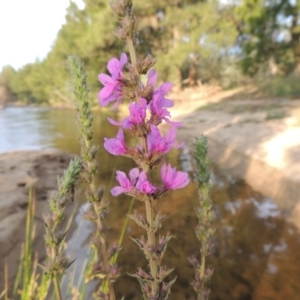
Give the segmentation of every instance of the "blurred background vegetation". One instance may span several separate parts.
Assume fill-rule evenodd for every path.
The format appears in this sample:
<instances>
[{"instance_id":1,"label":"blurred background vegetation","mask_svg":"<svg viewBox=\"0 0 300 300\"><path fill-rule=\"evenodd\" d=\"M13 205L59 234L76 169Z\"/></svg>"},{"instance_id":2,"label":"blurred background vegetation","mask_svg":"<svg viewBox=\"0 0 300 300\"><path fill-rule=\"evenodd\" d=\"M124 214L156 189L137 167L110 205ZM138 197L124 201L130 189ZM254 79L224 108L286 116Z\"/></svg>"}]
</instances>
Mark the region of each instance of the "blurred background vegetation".
<instances>
[{"instance_id":1,"label":"blurred background vegetation","mask_svg":"<svg viewBox=\"0 0 300 300\"><path fill-rule=\"evenodd\" d=\"M271 96L282 96L295 97L300 95L300 85L298 84L300 76L300 0L153 0L149 1L134 0L135 12L138 19L138 55L142 57L149 53L155 56L157 60L156 68L162 81L171 81L181 88L206 84L217 84L227 89L251 83ZM67 102L72 94L66 64L66 57L72 54L79 55L85 63L93 100L97 96L100 86L97 75L106 71L107 61L112 57L119 57L121 51L126 51L125 45L111 33L118 25L107 0L84 0L85 8L80 10L71 0L66 16L66 22L62 27L50 52L44 60L29 64L18 70L14 70L11 66L4 67L0 75L0 88L3 98L28 103L56 105Z\"/></svg>"}]
</instances>

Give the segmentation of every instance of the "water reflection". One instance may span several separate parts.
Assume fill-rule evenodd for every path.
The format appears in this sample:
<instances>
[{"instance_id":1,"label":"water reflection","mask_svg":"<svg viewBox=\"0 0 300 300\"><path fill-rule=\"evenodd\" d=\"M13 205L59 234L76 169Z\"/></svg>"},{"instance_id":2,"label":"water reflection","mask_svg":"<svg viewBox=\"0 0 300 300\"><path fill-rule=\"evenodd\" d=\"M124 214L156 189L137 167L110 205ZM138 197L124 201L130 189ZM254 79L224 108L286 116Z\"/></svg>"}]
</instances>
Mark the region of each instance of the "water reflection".
<instances>
[{"instance_id":1,"label":"water reflection","mask_svg":"<svg viewBox=\"0 0 300 300\"><path fill-rule=\"evenodd\" d=\"M210 300L225 299L239 300L250 299L286 299L293 300L299 299L300 287L298 283L300 276L300 264L298 263L300 250L300 237L298 229L292 224L287 222L284 214L272 200L254 191L242 180L236 181L231 177L220 172L215 166L212 178L213 190L212 195L215 211L215 225L217 229L214 240L215 248L208 262L216 269L212 279L212 290ZM67 110L55 110L20 108L9 108L0 112L0 152L19 149L34 149L55 148L74 153L79 153L78 136L75 121L75 112ZM187 256L198 255L199 249L198 243L194 235L194 228L197 222L194 211L197 200L197 187L193 182L187 188L169 193L155 204L157 209L168 215L160 233L170 232L177 236L170 243L164 261L165 265L176 268L170 278L177 275L177 280L173 287L171 299L189 299L194 294L189 282L193 276L193 268L188 264ZM128 227L123 249L120 254L119 263L122 267L122 275L116 284L118 298L141 299L140 289L135 280L126 274L133 273L137 267L147 264L141 252L128 236L136 237L145 233L130 222ZM98 153L99 171L99 182L108 187L116 183L112 176L112 170L116 168L125 171L133 167L134 163L126 158L117 158L107 153L101 145ZM111 240L117 240L131 199L125 197L111 198L110 211L108 221ZM103 141L104 136L115 136L117 129L107 123L106 117L97 113L95 119L95 142ZM184 148L182 152L172 151L166 159L174 165L179 163L182 168L191 171L193 166L190 149ZM76 245L80 244L75 253L78 263L82 263L85 256L83 239L76 238L77 231L73 237ZM135 210L143 210L142 204L136 201ZM80 213L76 219L80 220Z\"/></svg>"},{"instance_id":2,"label":"water reflection","mask_svg":"<svg viewBox=\"0 0 300 300\"><path fill-rule=\"evenodd\" d=\"M31 108L24 108L12 107L4 110L0 110L0 152L15 150L34 149L38 150L50 147L52 137L44 134L45 129L51 128L52 124L48 118L43 118L43 114L47 114L47 110Z\"/></svg>"},{"instance_id":3,"label":"water reflection","mask_svg":"<svg viewBox=\"0 0 300 300\"><path fill-rule=\"evenodd\" d=\"M294 225L286 222L283 214L271 200L256 193L243 181L239 181L233 184L224 176L219 173L215 176L218 183L214 185L213 194L216 214L215 223L217 230L214 240L215 248L208 262L216 269L212 279L212 290L210 299L285 299L299 299L299 286L300 266L298 262L300 246L299 232ZM177 279L173 289L172 299L189 299L193 292L189 282L193 275L193 268L188 264L187 256L199 254L198 244L194 236L193 228L197 225L193 207L195 203L196 188L195 184L191 184L188 188L171 194L158 202L159 210L168 214L168 218L161 231L166 232L170 231L177 235L171 242L164 261L167 266L175 266ZM127 237L120 259L120 263L123 268L123 273L132 272L144 261L141 254ZM118 290L124 292L127 299L139 299L138 287L132 278L124 275L117 283ZM144 233L135 231L132 226L130 235L137 236ZM117 230L121 223L113 228Z\"/></svg>"}]
</instances>

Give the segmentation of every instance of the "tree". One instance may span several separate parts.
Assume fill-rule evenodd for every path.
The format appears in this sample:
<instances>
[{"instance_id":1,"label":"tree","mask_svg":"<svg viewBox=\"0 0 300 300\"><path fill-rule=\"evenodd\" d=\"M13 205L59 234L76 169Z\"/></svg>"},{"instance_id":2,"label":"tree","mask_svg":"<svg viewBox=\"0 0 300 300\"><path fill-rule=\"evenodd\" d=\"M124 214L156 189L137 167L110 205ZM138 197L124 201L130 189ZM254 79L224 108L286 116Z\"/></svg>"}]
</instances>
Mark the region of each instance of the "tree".
<instances>
[{"instance_id":1,"label":"tree","mask_svg":"<svg viewBox=\"0 0 300 300\"><path fill-rule=\"evenodd\" d=\"M278 73L282 75L286 75L296 71L300 72L300 26L299 21L300 1L283 0L279 1L259 0L243 0L241 5L237 5L235 9L236 14L233 20L236 27L239 32L239 39L244 52L244 56L241 62L241 66L244 72L251 75L255 74L263 67L270 70L269 66L276 65L273 72Z\"/></svg>"},{"instance_id":2,"label":"tree","mask_svg":"<svg viewBox=\"0 0 300 300\"><path fill-rule=\"evenodd\" d=\"M205 0L201 1L191 0L158 0L150 1L134 0L135 14L138 20L137 27L138 56L142 58L151 53L157 60L157 68L163 81L171 80L181 84L186 81L191 85L196 85L199 79L220 78L222 69L226 64L226 60L229 52L236 40L237 32L231 21L226 18L228 8L215 0ZM66 101L72 97L66 63L66 58L70 55L79 55L84 62L89 76L88 81L91 91L91 97L95 98L100 86L97 75L106 71L107 61L112 57L119 56L120 50L126 51L125 45L111 33L119 26L107 0L84 0L85 7L80 9L72 2L67 10L66 21L59 32L51 50L46 59L26 66L16 73L12 87L18 98L33 102L45 102L52 103Z\"/></svg>"},{"instance_id":3,"label":"tree","mask_svg":"<svg viewBox=\"0 0 300 300\"><path fill-rule=\"evenodd\" d=\"M4 66L0 74L0 106L2 106L5 102L10 101L14 99L14 95L12 90L11 87L11 82L15 72L14 68L10 66Z\"/></svg>"}]
</instances>

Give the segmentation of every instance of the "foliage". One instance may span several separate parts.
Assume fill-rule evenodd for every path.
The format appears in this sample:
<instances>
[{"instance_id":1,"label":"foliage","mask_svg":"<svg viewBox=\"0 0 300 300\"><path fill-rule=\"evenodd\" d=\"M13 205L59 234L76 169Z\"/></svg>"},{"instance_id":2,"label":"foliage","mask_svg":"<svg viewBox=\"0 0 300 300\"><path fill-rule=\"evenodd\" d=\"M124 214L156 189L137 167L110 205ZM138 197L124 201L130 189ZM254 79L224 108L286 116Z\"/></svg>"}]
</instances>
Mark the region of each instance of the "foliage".
<instances>
[{"instance_id":1,"label":"foliage","mask_svg":"<svg viewBox=\"0 0 300 300\"><path fill-rule=\"evenodd\" d=\"M256 0L243 0L241 4L235 7L235 16L233 16L237 28L239 32L239 37L243 52L243 58L241 62L241 66L244 72L254 76L261 68L272 74L286 75L296 70L299 71L300 61L300 46L299 42L300 34L299 16L300 0L293 1L287 0L278 1Z\"/></svg>"},{"instance_id":2,"label":"foliage","mask_svg":"<svg viewBox=\"0 0 300 300\"><path fill-rule=\"evenodd\" d=\"M3 102L4 103L9 100L14 98L13 91L12 93L11 83L15 75L15 70L10 66L4 66L0 75L0 106Z\"/></svg>"},{"instance_id":3,"label":"foliage","mask_svg":"<svg viewBox=\"0 0 300 300\"><path fill-rule=\"evenodd\" d=\"M221 69L226 65L228 56L237 36L237 31L226 16L228 14L227 7L221 7L217 0L199 1L190 0L184 1L153 1L147 2L140 0L134 1L135 9L135 14L139 20L137 25L138 33L138 57L148 54L158 57L157 68L162 75L161 80L171 80L181 85L187 83L192 86L197 84L197 80L219 79L221 75ZM72 89L69 83L66 65L66 59L69 54L81 56L89 75L88 84L91 90L90 97L95 99L99 83L96 76L106 70L106 63L111 56L117 57L124 47L112 33L116 27L116 21L109 7L109 1L101 0L84 0L85 5L84 9L79 9L75 3L71 2L66 14L66 22L60 30L49 54L45 59L25 66L13 74L11 83L7 83L16 98L28 103L39 103L43 102L51 104L68 103L72 93Z\"/></svg>"},{"instance_id":4,"label":"foliage","mask_svg":"<svg viewBox=\"0 0 300 300\"><path fill-rule=\"evenodd\" d=\"M274 97L296 97L300 95L300 86L299 84L300 80L300 76L296 74L291 74L285 77L277 76L266 78L263 80L258 81L257 85L258 85L261 90L266 94L270 95Z\"/></svg>"},{"instance_id":5,"label":"foliage","mask_svg":"<svg viewBox=\"0 0 300 300\"><path fill-rule=\"evenodd\" d=\"M138 57L150 54L157 57L157 69L163 81L171 81L182 87L187 85L194 86L201 82L219 82L223 87L228 88L241 84L244 80L240 72L253 76L262 72L267 75L285 76L300 71L300 48L299 44L300 32L298 12L300 8L300 1L288 1L247 0L239 1L202 0L150 1L134 0L135 14L139 21L137 25ZM4 68L0 76L0 85L4 86L10 96L26 103L47 103L53 105L61 103L67 104L72 96L72 89L68 80L66 57L71 54L81 56L88 74L88 84L91 90L90 99L95 99L99 84L97 78L98 74L106 71L106 63L111 56L117 57L124 47L112 33L116 27L116 22L107 0L84 0L85 7L81 10L71 1L66 13L66 22L59 32L50 52L44 60L29 64L17 71L8 66Z\"/></svg>"}]
</instances>

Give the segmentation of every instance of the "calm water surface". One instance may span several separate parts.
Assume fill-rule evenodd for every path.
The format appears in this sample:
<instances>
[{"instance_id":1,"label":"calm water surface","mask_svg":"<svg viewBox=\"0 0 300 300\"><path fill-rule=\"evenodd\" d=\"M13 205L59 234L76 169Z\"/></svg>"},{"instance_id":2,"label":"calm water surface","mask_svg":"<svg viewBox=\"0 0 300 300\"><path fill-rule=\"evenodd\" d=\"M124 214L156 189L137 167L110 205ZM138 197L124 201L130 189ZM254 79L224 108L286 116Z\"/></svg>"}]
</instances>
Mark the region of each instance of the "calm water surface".
<instances>
[{"instance_id":1,"label":"calm water surface","mask_svg":"<svg viewBox=\"0 0 300 300\"><path fill-rule=\"evenodd\" d=\"M214 240L215 247L208 261L216 269L212 279L210 299L236 299L279 300L283 299L300 300L300 235L298 230L293 224L286 222L284 214L272 200L254 191L244 181L232 179L230 175L220 173L215 166L213 171L212 182L214 186L212 195L215 211L215 225L217 229ZM79 152L78 139L74 111L30 108L8 108L0 112L0 152L27 149L59 149L75 154ZM167 266L176 268L171 277L177 275L177 280L173 287L170 299L189 299L194 295L189 282L193 275L193 269L187 261L187 256L198 255L199 249L193 230L197 223L193 208L197 203L196 186L193 182L187 188L170 193L158 201L156 208L169 216L162 227L162 233L170 232L177 236L170 242L164 261ZM129 223L123 249L120 254L119 263L122 267L122 275L116 284L119 298L124 294L126 299L141 299L137 282L126 274L134 272L138 266L145 265L143 255L128 236L136 237L144 234L141 230L137 230L133 224ZM98 153L99 169L99 182L111 187L112 170L116 168L127 172L135 164L126 158L117 158L106 153L101 146ZM130 200L126 197L111 198L111 205L109 217L110 235L112 240L117 240ZM85 233L91 229L85 220L71 238L71 244L80 246L72 250L77 258L76 265L84 263L83 259L86 255ZM117 130L106 121L106 116L100 116L98 112L95 118L95 143L102 143L104 136L111 137L115 136ZM187 170L192 170L192 160L188 148L181 151L172 151L166 160ZM135 210L143 209L139 203L135 203ZM81 212L75 217L78 223L81 219ZM75 272L77 279L81 276L80 272ZM87 209L82 207L80 211Z\"/></svg>"}]
</instances>

